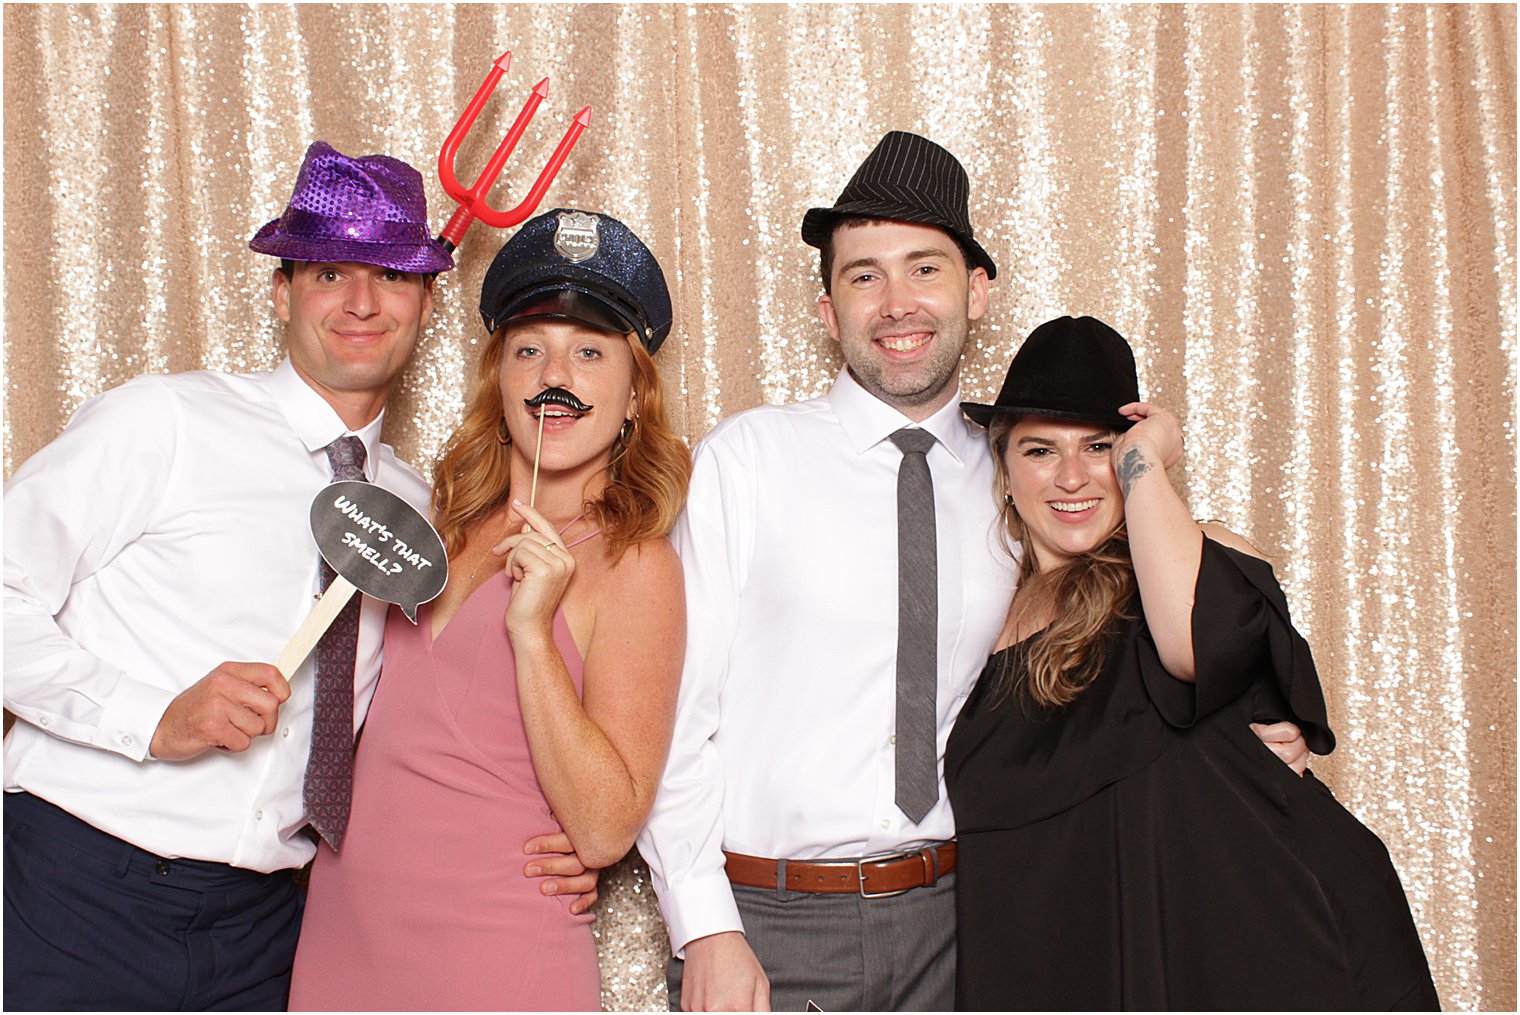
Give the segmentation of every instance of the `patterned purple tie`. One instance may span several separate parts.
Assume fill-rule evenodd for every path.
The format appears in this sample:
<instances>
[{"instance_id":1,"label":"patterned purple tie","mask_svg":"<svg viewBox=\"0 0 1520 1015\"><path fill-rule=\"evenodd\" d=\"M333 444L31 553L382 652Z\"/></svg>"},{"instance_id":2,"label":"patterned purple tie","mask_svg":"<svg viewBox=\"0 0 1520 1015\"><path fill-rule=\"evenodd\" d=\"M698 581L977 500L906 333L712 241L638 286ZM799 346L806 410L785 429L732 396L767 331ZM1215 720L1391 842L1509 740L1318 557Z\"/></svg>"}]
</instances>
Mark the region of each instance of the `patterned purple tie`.
<instances>
[{"instance_id":1,"label":"patterned purple tie","mask_svg":"<svg viewBox=\"0 0 1520 1015\"><path fill-rule=\"evenodd\" d=\"M311 824L335 851L339 848L350 812L354 747L353 724L354 715L353 690L361 594L354 595L317 644L314 713L311 747L304 782L304 807ZM360 438L346 435L326 447L334 481L365 481L366 450ZM324 589L330 585L337 573L322 559L319 566Z\"/></svg>"}]
</instances>

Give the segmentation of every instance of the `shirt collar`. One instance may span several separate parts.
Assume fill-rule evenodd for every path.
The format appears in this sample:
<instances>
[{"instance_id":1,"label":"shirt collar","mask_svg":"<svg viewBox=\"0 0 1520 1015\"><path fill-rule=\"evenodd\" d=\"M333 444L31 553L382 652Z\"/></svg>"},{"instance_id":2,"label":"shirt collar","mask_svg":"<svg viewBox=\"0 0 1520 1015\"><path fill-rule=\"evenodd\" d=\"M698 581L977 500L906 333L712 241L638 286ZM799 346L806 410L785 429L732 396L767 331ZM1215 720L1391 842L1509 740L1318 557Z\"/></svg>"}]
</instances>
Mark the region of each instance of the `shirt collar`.
<instances>
[{"instance_id":1,"label":"shirt collar","mask_svg":"<svg viewBox=\"0 0 1520 1015\"><path fill-rule=\"evenodd\" d=\"M961 395L958 387L947 404L920 423L913 423L903 413L882 401L862 387L844 367L826 397L855 451L861 455L905 426L917 426L932 434L958 463L964 463L976 454L976 446L984 440L982 432L965 418L960 407Z\"/></svg>"},{"instance_id":2,"label":"shirt collar","mask_svg":"<svg viewBox=\"0 0 1520 1015\"><path fill-rule=\"evenodd\" d=\"M275 402L307 450L314 454L325 453L325 449L333 440L351 433L361 439L366 449L365 475L371 482L375 478L377 455L384 418L383 409L373 421L358 431L349 431L342 419L326 400L305 382L295 370L287 356L270 375L270 386Z\"/></svg>"}]
</instances>

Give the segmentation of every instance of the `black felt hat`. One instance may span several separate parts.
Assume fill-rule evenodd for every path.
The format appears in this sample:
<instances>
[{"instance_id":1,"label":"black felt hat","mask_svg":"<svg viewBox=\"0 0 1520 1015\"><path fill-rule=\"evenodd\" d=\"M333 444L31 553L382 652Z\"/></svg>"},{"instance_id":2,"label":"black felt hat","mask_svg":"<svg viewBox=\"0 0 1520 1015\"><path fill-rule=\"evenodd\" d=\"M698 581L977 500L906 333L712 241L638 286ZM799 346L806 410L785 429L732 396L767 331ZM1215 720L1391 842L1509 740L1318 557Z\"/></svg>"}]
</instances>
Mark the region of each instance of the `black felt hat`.
<instances>
[{"instance_id":1,"label":"black felt hat","mask_svg":"<svg viewBox=\"0 0 1520 1015\"><path fill-rule=\"evenodd\" d=\"M650 355L654 354L672 327L672 306L665 277L653 254L629 227L609 216L561 207L526 222L500 250L487 270L481 293L480 310L488 332L508 320L529 317L569 318L604 329L637 333Z\"/></svg>"},{"instance_id":2,"label":"black felt hat","mask_svg":"<svg viewBox=\"0 0 1520 1015\"><path fill-rule=\"evenodd\" d=\"M1118 430L1127 430L1135 424L1118 413L1119 406L1140 400L1135 362L1130 345L1117 331L1093 317L1074 318L1066 316L1042 324L1031 333L1015 355L994 405L964 402L960 406L975 422L987 427L995 415L1034 415L1096 423Z\"/></svg>"},{"instance_id":3,"label":"black felt hat","mask_svg":"<svg viewBox=\"0 0 1520 1015\"><path fill-rule=\"evenodd\" d=\"M968 212L969 182L965 169L952 153L922 136L895 130L887 134L861 164L832 208L813 208L806 213L802 225L802 238L811 246L822 248L840 219L848 217L892 220L934 226L949 233L959 241L972 267L984 267L989 279L996 278L997 266L975 239Z\"/></svg>"}]
</instances>

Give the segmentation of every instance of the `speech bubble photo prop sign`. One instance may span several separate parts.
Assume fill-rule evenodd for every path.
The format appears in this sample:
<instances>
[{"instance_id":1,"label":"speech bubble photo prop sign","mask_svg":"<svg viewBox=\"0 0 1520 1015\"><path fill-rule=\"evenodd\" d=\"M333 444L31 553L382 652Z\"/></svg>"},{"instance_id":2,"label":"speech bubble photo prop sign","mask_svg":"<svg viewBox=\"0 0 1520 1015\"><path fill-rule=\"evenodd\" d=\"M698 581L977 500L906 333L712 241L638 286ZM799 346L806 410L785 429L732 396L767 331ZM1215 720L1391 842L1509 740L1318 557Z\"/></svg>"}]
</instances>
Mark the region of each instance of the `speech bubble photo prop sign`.
<instances>
[{"instance_id":1,"label":"speech bubble photo prop sign","mask_svg":"<svg viewBox=\"0 0 1520 1015\"><path fill-rule=\"evenodd\" d=\"M436 597L447 583L448 567L443 543L432 525L406 501L377 485L347 480L326 486L311 503L310 523L320 554L338 574L275 664L288 680L357 589L373 598L398 605L415 625L418 606Z\"/></svg>"}]
</instances>

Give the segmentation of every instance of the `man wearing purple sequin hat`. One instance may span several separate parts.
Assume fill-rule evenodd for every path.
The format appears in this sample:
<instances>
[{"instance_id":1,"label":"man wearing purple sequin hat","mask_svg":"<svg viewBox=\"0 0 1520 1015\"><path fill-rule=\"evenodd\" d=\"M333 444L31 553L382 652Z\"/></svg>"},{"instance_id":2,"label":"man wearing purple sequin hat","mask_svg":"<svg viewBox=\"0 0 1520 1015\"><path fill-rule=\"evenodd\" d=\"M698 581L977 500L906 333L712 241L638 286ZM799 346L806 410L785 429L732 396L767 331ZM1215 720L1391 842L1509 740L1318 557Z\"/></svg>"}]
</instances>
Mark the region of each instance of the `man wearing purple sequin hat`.
<instances>
[{"instance_id":1,"label":"man wearing purple sequin hat","mask_svg":"<svg viewBox=\"0 0 1520 1015\"><path fill-rule=\"evenodd\" d=\"M368 479L426 511L429 486L380 439L386 400L431 313L433 276L453 267L451 255L431 238L421 174L382 154L353 159L318 141L308 151L287 209L252 239L253 250L282 258L272 277L273 308L285 327L289 355L272 371L233 375L207 371L141 377L84 404L61 435L19 468L5 490L5 704L19 719L5 741L4 1004L9 1009L283 1009L303 903L291 877L316 850L308 820L335 846L345 826L353 739L379 678L384 603L352 601L346 645L320 646L289 683L271 665L325 584L307 517L312 497L333 479Z\"/></svg>"}]
</instances>

